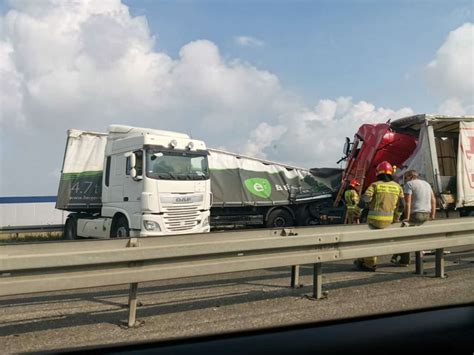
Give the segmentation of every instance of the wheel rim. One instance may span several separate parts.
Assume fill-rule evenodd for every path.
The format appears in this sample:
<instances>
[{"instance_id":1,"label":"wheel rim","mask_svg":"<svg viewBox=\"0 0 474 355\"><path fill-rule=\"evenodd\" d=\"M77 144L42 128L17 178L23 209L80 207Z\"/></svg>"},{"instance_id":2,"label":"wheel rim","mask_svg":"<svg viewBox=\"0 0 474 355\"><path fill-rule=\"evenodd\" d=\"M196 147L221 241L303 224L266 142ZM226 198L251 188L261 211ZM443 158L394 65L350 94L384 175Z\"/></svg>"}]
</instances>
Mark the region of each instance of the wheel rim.
<instances>
[{"instance_id":1,"label":"wheel rim","mask_svg":"<svg viewBox=\"0 0 474 355\"><path fill-rule=\"evenodd\" d=\"M273 225L276 227L282 227L286 226L286 219L282 217L276 217L274 220Z\"/></svg>"},{"instance_id":2,"label":"wheel rim","mask_svg":"<svg viewBox=\"0 0 474 355\"><path fill-rule=\"evenodd\" d=\"M128 237L127 228L124 226L120 226L117 230L117 238L123 238Z\"/></svg>"}]
</instances>

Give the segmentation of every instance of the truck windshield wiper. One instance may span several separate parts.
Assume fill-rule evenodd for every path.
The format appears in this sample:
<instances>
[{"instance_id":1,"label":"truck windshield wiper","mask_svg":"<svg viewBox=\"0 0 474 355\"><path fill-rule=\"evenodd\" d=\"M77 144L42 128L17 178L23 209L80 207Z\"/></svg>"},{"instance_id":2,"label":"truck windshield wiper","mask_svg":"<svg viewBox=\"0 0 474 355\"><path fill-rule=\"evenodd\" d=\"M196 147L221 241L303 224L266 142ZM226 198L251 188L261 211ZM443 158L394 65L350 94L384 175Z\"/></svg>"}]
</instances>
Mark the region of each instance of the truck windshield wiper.
<instances>
[{"instance_id":1,"label":"truck windshield wiper","mask_svg":"<svg viewBox=\"0 0 474 355\"><path fill-rule=\"evenodd\" d=\"M204 177L198 174L187 174L188 178L191 180L202 180L203 178Z\"/></svg>"},{"instance_id":2,"label":"truck windshield wiper","mask_svg":"<svg viewBox=\"0 0 474 355\"><path fill-rule=\"evenodd\" d=\"M175 178L172 174L167 172L168 173L159 173L158 176L160 179L175 179Z\"/></svg>"}]
</instances>

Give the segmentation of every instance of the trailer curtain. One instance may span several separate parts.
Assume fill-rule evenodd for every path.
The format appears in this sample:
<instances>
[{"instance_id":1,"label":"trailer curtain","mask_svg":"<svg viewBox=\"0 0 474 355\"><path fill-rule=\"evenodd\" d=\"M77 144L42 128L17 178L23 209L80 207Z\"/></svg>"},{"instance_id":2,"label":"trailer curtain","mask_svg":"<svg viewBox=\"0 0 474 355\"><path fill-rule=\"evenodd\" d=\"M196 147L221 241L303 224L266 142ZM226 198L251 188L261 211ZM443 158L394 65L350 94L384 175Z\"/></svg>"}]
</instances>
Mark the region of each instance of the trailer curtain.
<instances>
[{"instance_id":1,"label":"trailer curtain","mask_svg":"<svg viewBox=\"0 0 474 355\"><path fill-rule=\"evenodd\" d=\"M435 186L434 181L435 177L434 176L429 143L427 126L423 125L420 129L417 146L415 150L411 156L407 159L397 171L396 176L397 181L402 182L404 173L409 170L416 170L419 174L420 178L428 182L431 186Z\"/></svg>"},{"instance_id":2,"label":"trailer curtain","mask_svg":"<svg viewBox=\"0 0 474 355\"><path fill-rule=\"evenodd\" d=\"M474 122L468 122L462 121L460 124L460 129L458 150L457 173L457 190L458 190L456 203L456 207L470 206L474 206Z\"/></svg>"},{"instance_id":3,"label":"trailer curtain","mask_svg":"<svg viewBox=\"0 0 474 355\"><path fill-rule=\"evenodd\" d=\"M308 169L295 168L252 158L244 157L221 151L209 149L209 164L214 207L224 207L253 205L281 205L295 203L302 201L307 202L315 201L319 199L331 197L333 189L325 183L311 174Z\"/></svg>"},{"instance_id":4,"label":"trailer curtain","mask_svg":"<svg viewBox=\"0 0 474 355\"><path fill-rule=\"evenodd\" d=\"M86 209L95 209L100 208L101 204L102 179L103 163L107 138L106 134L87 132L72 129L68 131L68 137L56 204L56 208L65 210Z\"/></svg>"}]
</instances>

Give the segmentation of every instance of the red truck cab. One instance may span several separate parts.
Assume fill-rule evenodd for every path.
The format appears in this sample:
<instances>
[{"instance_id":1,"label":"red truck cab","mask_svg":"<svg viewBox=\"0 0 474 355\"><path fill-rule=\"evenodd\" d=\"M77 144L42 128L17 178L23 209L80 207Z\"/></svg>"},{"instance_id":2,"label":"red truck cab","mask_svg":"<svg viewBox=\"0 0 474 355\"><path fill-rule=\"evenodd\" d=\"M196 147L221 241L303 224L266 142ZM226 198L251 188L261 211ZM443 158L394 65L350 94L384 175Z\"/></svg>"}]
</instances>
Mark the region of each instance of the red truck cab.
<instances>
[{"instance_id":1,"label":"red truck cab","mask_svg":"<svg viewBox=\"0 0 474 355\"><path fill-rule=\"evenodd\" d=\"M361 126L355 135L352 143L347 137L344 150L346 166L342 176L342 183L335 202L334 206L338 205L350 180L355 179L359 181L360 185L358 193L362 193L370 184L376 180L375 169L378 164L383 161L387 161L396 166L400 166L413 152L416 148L417 140L415 136L396 132L391 129L389 123L384 123L380 124L365 124Z\"/></svg>"}]
</instances>

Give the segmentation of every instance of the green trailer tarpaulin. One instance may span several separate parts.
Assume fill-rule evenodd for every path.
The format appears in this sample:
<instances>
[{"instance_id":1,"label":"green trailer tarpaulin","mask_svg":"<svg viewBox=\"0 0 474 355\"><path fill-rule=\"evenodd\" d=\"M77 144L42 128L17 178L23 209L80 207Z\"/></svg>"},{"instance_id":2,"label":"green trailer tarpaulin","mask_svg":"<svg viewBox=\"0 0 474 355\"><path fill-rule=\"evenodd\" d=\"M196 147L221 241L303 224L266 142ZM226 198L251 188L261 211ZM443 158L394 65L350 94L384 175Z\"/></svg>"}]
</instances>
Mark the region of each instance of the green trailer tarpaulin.
<instances>
[{"instance_id":1,"label":"green trailer tarpaulin","mask_svg":"<svg viewBox=\"0 0 474 355\"><path fill-rule=\"evenodd\" d=\"M283 205L293 203L305 203L331 197L334 190L324 178L318 178L310 172L310 170L254 158L239 155L215 149L209 149L209 164L211 179L211 188L213 195L213 207L225 207L249 205Z\"/></svg>"}]
</instances>

